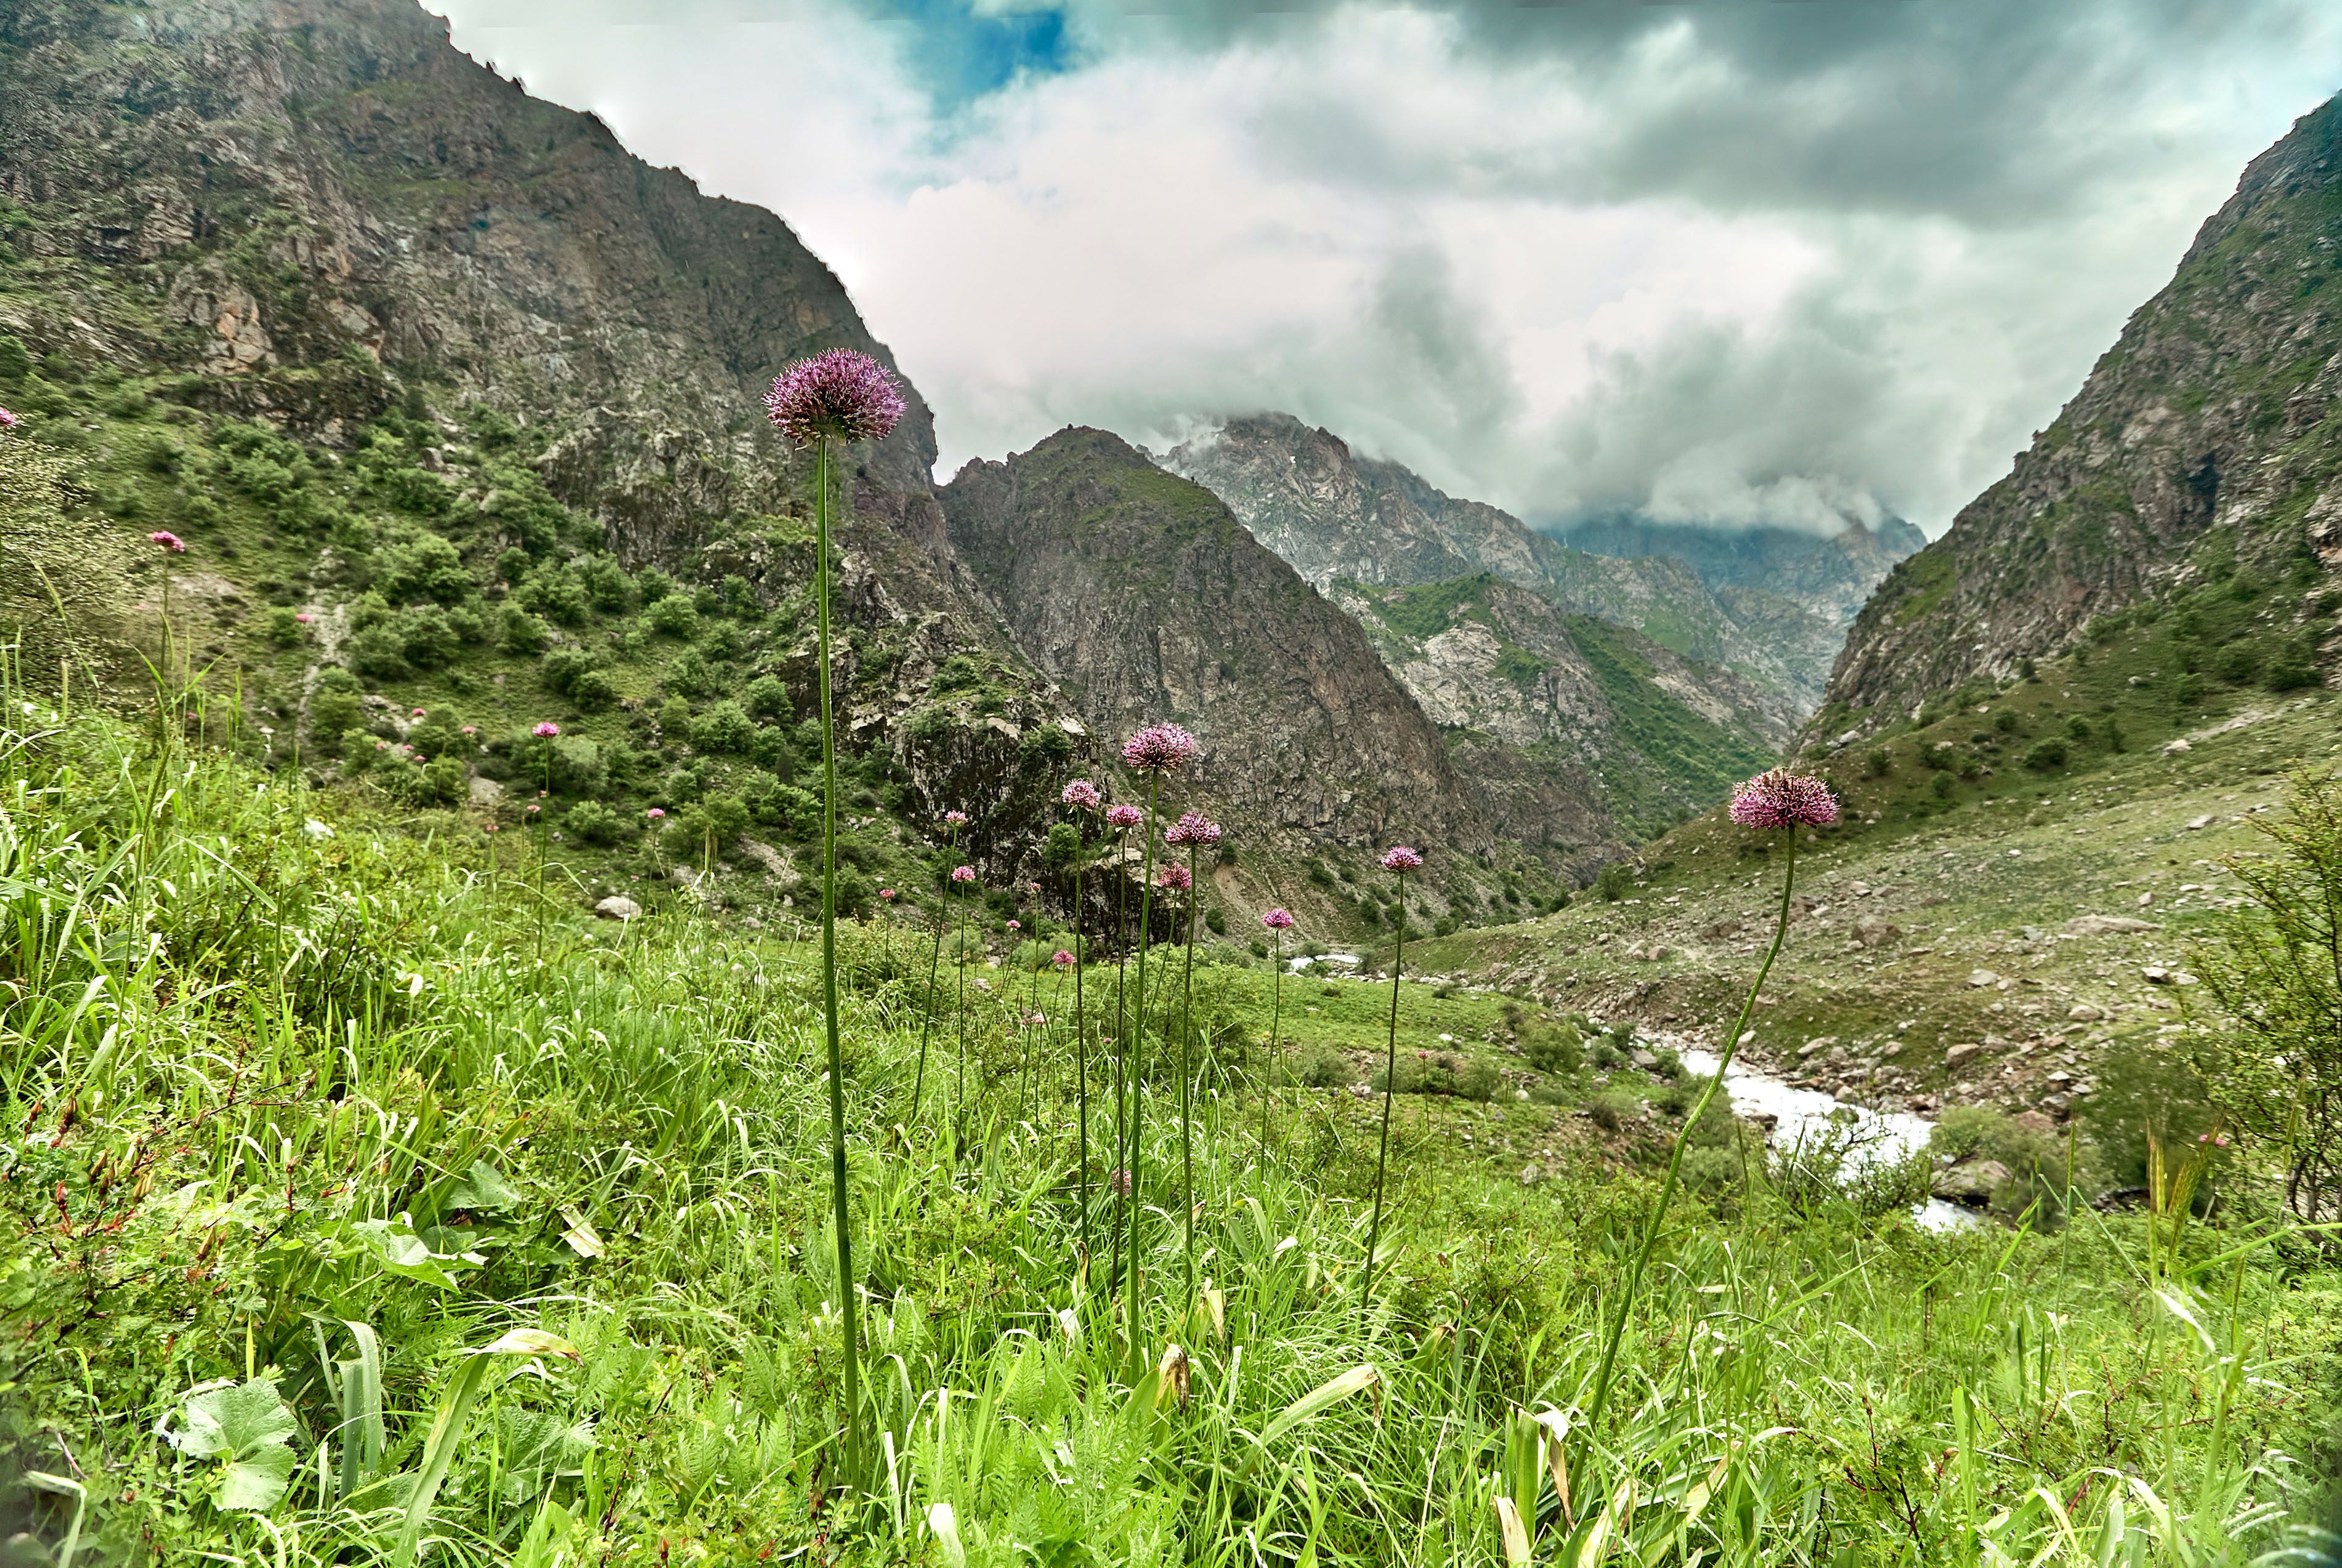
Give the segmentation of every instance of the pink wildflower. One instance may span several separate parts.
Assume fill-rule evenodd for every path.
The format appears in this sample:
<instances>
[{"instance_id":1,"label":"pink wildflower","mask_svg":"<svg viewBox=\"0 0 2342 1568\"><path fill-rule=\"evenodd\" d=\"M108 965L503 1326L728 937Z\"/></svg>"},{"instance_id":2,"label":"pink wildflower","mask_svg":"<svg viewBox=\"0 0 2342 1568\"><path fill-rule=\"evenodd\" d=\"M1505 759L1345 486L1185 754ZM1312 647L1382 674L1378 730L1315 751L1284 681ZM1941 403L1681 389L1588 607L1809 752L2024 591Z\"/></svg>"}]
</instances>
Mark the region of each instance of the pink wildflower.
<instances>
[{"instance_id":1,"label":"pink wildflower","mask_svg":"<svg viewBox=\"0 0 2342 1568\"><path fill-rule=\"evenodd\" d=\"M1182 727L1168 724L1147 726L1133 734L1126 742L1122 752L1125 763L1140 771L1176 772L1192 759L1197 749L1196 739Z\"/></svg>"},{"instance_id":2,"label":"pink wildflower","mask_svg":"<svg viewBox=\"0 0 2342 1568\"><path fill-rule=\"evenodd\" d=\"M1186 865L1174 860L1165 864L1158 872L1158 884L1168 891L1186 891L1192 886L1192 876Z\"/></svg>"},{"instance_id":3,"label":"pink wildflower","mask_svg":"<svg viewBox=\"0 0 2342 1568\"><path fill-rule=\"evenodd\" d=\"M4 407L0 407L0 430L16 428L20 423L19 417L11 411Z\"/></svg>"},{"instance_id":4,"label":"pink wildflower","mask_svg":"<svg viewBox=\"0 0 2342 1568\"><path fill-rule=\"evenodd\" d=\"M1059 949L1052 954L1052 964L1058 968L1069 967L1074 961L1073 955L1068 950Z\"/></svg>"},{"instance_id":5,"label":"pink wildflower","mask_svg":"<svg viewBox=\"0 0 2342 1568\"><path fill-rule=\"evenodd\" d=\"M1217 844L1222 836L1222 829L1197 812L1189 812L1182 814L1176 824L1165 834L1166 842L1169 844L1206 846Z\"/></svg>"},{"instance_id":6,"label":"pink wildflower","mask_svg":"<svg viewBox=\"0 0 2342 1568\"><path fill-rule=\"evenodd\" d=\"M1103 796L1096 785L1086 779L1078 779L1067 784L1061 794L1061 802L1068 807L1078 810L1095 810L1102 804Z\"/></svg>"},{"instance_id":7,"label":"pink wildflower","mask_svg":"<svg viewBox=\"0 0 2342 1568\"><path fill-rule=\"evenodd\" d=\"M948 825L955 827L966 824L969 819L966 813L956 810L946 812L943 821Z\"/></svg>"},{"instance_id":8,"label":"pink wildflower","mask_svg":"<svg viewBox=\"0 0 2342 1568\"><path fill-rule=\"evenodd\" d=\"M421 718L426 716L426 711L425 707L417 706L411 710L411 717Z\"/></svg>"},{"instance_id":9,"label":"pink wildflower","mask_svg":"<svg viewBox=\"0 0 2342 1568\"><path fill-rule=\"evenodd\" d=\"M534 815L538 814L542 809L540 805L533 802L525 806L525 814Z\"/></svg>"},{"instance_id":10,"label":"pink wildflower","mask_svg":"<svg viewBox=\"0 0 2342 1568\"><path fill-rule=\"evenodd\" d=\"M879 896L883 901L893 902L897 896L896 890L891 887L884 887L879 890Z\"/></svg>"},{"instance_id":11,"label":"pink wildflower","mask_svg":"<svg viewBox=\"0 0 2342 1568\"><path fill-rule=\"evenodd\" d=\"M534 726L532 734L540 738L551 738L558 735L561 732L558 724L549 721L544 721Z\"/></svg>"},{"instance_id":12,"label":"pink wildflower","mask_svg":"<svg viewBox=\"0 0 2342 1568\"><path fill-rule=\"evenodd\" d=\"M313 624L315 617L311 613L304 611L296 613L294 618L296 624Z\"/></svg>"},{"instance_id":13,"label":"pink wildflower","mask_svg":"<svg viewBox=\"0 0 2342 1568\"><path fill-rule=\"evenodd\" d=\"M1424 863L1422 855L1411 846L1402 844L1392 847L1379 859L1383 869L1400 874L1419 868Z\"/></svg>"},{"instance_id":14,"label":"pink wildflower","mask_svg":"<svg viewBox=\"0 0 2342 1568\"><path fill-rule=\"evenodd\" d=\"M168 554L184 554L187 546L177 535L166 530L159 530L148 534L149 542Z\"/></svg>"},{"instance_id":15,"label":"pink wildflower","mask_svg":"<svg viewBox=\"0 0 2342 1568\"><path fill-rule=\"evenodd\" d=\"M896 426L907 407L890 374L866 355L838 347L786 366L774 383L765 401L771 422L789 440L807 447L826 437L847 442L881 439Z\"/></svg>"},{"instance_id":16,"label":"pink wildflower","mask_svg":"<svg viewBox=\"0 0 2342 1568\"><path fill-rule=\"evenodd\" d=\"M476 726L471 725L461 726L461 734L466 736L472 736L477 734Z\"/></svg>"},{"instance_id":17,"label":"pink wildflower","mask_svg":"<svg viewBox=\"0 0 2342 1568\"><path fill-rule=\"evenodd\" d=\"M653 822L663 819L666 814L663 808L655 806L647 809L646 817Z\"/></svg>"},{"instance_id":18,"label":"pink wildflower","mask_svg":"<svg viewBox=\"0 0 2342 1568\"><path fill-rule=\"evenodd\" d=\"M961 865L955 868L950 874L952 882L964 884L975 882L976 874L971 865Z\"/></svg>"},{"instance_id":19,"label":"pink wildflower","mask_svg":"<svg viewBox=\"0 0 2342 1568\"><path fill-rule=\"evenodd\" d=\"M1827 785L1819 779L1773 768L1736 787L1728 810L1733 820L1742 826L1760 829L1827 826L1838 820L1839 804Z\"/></svg>"},{"instance_id":20,"label":"pink wildflower","mask_svg":"<svg viewBox=\"0 0 2342 1568\"><path fill-rule=\"evenodd\" d=\"M1108 1187L1120 1196L1126 1198L1131 1194L1133 1183L1130 1172L1125 1167L1116 1167L1108 1175L1107 1182Z\"/></svg>"},{"instance_id":21,"label":"pink wildflower","mask_svg":"<svg viewBox=\"0 0 2342 1568\"><path fill-rule=\"evenodd\" d=\"M1012 918L1006 922L1006 929L1012 933L1017 932L1022 929L1020 921Z\"/></svg>"},{"instance_id":22,"label":"pink wildflower","mask_svg":"<svg viewBox=\"0 0 2342 1568\"><path fill-rule=\"evenodd\" d=\"M1139 824L1143 816L1142 812L1135 806L1125 804L1111 807L1106 814L1106 823L1119 831L1126 832Z\"/></svg>"},{"instance_id":23,"label":"pink wildflower","mask_svg":"<svg viewBox=\"0 0 2342 1568\"><path fill-rule=\"evenodd\" d=\"M1290 929L1295 923L1291 914L1282 907L1274 907L1265 913L1261 918L1265 927L1276 931Z\"/></svg>"}]
</instances>

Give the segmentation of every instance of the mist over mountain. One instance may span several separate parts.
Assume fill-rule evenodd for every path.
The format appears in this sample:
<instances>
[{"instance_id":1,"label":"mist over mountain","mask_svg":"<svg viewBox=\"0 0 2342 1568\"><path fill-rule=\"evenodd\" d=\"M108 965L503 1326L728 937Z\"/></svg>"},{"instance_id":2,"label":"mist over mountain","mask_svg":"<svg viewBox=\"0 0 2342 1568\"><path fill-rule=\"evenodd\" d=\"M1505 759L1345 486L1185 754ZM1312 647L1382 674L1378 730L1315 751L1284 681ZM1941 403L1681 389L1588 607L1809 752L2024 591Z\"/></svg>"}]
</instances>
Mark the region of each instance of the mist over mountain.
<instances>
[{"instance_id":1,"label":"mist over mountain","mask_svg":"<svg viewBox=\"0 0 2342 1568\"><path fill-rule=\"evenodd\" d=\"M1888 515L1873 527L1848 514L1838 531L1827 534L1775 525L1741 526L1656 521L1633 514L1616 514L1554 525L1548 530L1568 546L1592 554L1629 558L1669 557L1686 562L1713 588L1754 589L1791 600L1826 619L1847 625L1896 563L1925 547L1927 540L1917 526L1899 517Z\"/></svg>"}]
</instances>

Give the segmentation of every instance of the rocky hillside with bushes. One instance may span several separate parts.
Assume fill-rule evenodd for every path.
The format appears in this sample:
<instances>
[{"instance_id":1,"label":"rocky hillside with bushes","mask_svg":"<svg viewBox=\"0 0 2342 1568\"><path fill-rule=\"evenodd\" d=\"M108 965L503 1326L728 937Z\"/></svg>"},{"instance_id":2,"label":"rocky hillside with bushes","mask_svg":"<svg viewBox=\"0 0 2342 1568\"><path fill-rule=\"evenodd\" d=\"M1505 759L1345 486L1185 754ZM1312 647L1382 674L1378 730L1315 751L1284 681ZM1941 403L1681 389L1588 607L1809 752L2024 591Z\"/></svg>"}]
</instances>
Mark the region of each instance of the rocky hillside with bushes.
<instances>
[{"instance_id":1,"label":"rocky hillside with bushes","mask_svg":"<svg viewBox=\"0 0 2342 1568\"><path fill-rule=\"evenodd\" d=\"M2142 680L2259 684L2280 690L2317 684L2330 664L2342 600L2342 103L2327 102L2247 167L2232 198L2204 224L2169 285L2137 311L2077 394L1999 481L1962 511L1946 535L1897 566L1861 614L1836 670L1814 733L1824 736L1900 721L1977 677L2005 677L2032 662L2119 635L2127 623L2172 618L2181 634L2173 664L2139 674Z\"/></svg>"}]
</instances>

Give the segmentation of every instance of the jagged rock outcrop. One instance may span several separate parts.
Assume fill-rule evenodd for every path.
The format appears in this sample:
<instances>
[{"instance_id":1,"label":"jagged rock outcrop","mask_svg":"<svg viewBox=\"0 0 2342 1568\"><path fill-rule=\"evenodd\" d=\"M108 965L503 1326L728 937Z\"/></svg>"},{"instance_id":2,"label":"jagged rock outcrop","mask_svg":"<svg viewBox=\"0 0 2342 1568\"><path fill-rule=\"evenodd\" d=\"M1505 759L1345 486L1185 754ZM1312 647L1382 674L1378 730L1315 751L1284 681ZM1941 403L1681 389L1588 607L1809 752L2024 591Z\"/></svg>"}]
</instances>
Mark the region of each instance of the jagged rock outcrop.
<instances>
[{"instance_id":1,"label":"jagged rock outcrop","mask_svg":"<svg viewBox=\"0 0 2342 1568\"><path fill-rule=\"evenodd\" d=\"M1148 721L1179 721L1200 735L1205 754L1180 790L1197 792L1249 825L1297 829L1357 848L1410 837L1439 845L1447 857L1489 858L1506 835L1567 861L1596 854L1616 837L1591 793L1530 787L1493 801L1456 767L1438 730L1383 664L1359 625L1249 534L1210 492L1155 467L1143 454L1105 432L1073 427L1003 463L969 463L941 493L956 554L1024 646L1096 729L1116 736Z\"/></svg>"},{"instance_id":2,"label":"jagged rock outcrop","mask_svg":"<svg viewBox=\"0 0 2342 1568\"><path fill-rule=\"evenodd\" d=\"M1163 466L1209 488L1267 545L1323 590L1340 579L1373 585L1420 585L1491 572L1536 590L1564 607L1633 627L1686 658L1740 670L1809 708L1818 697L1836 641L1831 624L1817 616L1807 635L1750 634L1689 564L1665 554L1632 559L1575 549L1494 506L1446 495L1400 464L1361 456L1334 434L1280 413L1236 416L1157 457ZM1775 620L1803 612L1786 601L1769 607ZM1814 659L1817 637L1827 651Z\"/></svg>"},{"instance_id":3,"label":"jagged rock outcrop","mask_svg":"<svg viewBox=\"0 0 2342 1568\"><path fill-rule=\"evenodd\" d=\"M1946 535L1897 567L1863 610L1836 668L1815 733L1907 715L1929 695L2066 649L2093 618L2237 568L2291 583L2286 618L2311 636L2333 634L2327 587L2342 570L2342 103L2329 101L2247 167L2233 197L2202 226L2170 284L2136 312L2073 399L1998 482L1962 510Z\"/></svg>"}]
</instances>

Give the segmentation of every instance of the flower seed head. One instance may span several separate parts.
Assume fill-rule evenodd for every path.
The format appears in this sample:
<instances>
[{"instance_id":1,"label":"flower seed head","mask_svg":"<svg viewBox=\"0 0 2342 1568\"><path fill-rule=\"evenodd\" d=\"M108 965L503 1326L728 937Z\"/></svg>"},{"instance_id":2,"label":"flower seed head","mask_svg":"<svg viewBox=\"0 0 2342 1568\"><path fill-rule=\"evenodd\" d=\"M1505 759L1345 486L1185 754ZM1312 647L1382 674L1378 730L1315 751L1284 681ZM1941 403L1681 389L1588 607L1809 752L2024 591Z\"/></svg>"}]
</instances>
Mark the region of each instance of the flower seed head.
<instances>
[{"instance_id":1,"label":"flower seed head","mask_svg":"<svg viewBox=\"0 0 2342 1568\"><path fill-rule=\"evenodd\" d=\"M1196 738L1179 725L1165 724L1148 726L1135 733L1126 741L1123 749L1124 761L1134 769L1164 773L1176 772L1194 757L1197 749Z\"/></svg>"},{"instance_id":2,"label":"flower seed head","mask_svg":"<svg viewBox=\"0 0 2342 1568\"><path fill-rule=\"evenodd\" d=\"M1790 828L1799 825L1821 827L1837 822L1839 813L1838 803L1827 785L1820 779L1773 768L1736 786L1728 810L1733 820L1742 826L1759 829Z\"/></svg>"},{"instance_id":3,"label":"flower seed head","mask_svg":"<svg viewBox=\"0 0 2342 1568\"><path fill-rule=\"evenodd\" d=\"M833 349L789 365L776 379L765 400L770 422L790 441L807 447L826 437L846 442L880 439L891 432L907 408L893 377L871 357L852 349Z\"/></svg>"}]
</instances>

